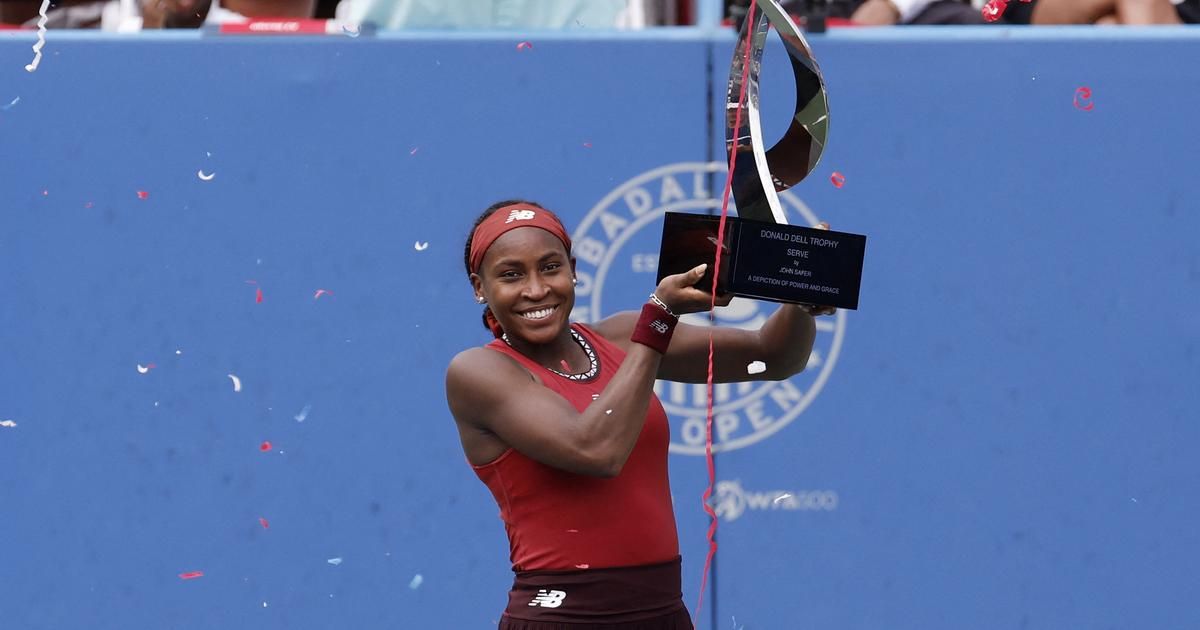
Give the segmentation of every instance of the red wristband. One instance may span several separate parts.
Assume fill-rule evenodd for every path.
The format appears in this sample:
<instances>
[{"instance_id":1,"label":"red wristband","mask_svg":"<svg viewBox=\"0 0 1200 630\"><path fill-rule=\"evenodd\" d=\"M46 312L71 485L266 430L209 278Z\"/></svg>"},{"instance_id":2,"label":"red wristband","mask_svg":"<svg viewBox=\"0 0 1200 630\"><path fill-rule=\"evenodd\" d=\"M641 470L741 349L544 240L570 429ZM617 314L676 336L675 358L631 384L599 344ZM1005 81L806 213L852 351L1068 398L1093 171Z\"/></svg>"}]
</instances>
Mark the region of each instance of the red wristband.
<instances>
[{"instance_id":1,"label":"red wristband","mask_svg":"<svg viewBox=\"0 0 1200 630\"><path fill-rule=\"evenodd\" d=\"M661 307L653 303L647 303L643 307L631 337L631 342L640 343L653 349L661 354L665 354L669 345L677 320Z\"/></svg>"}]
</instances>

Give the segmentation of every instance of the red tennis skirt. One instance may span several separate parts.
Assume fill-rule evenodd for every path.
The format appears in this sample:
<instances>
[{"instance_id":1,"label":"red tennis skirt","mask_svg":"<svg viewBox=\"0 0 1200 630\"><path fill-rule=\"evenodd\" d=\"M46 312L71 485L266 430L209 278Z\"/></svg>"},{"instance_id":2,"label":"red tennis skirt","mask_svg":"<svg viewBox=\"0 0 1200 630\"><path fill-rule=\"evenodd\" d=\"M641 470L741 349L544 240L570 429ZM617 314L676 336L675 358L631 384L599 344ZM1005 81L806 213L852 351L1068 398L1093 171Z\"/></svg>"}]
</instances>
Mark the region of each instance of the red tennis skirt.
<instances>
[{"instance_id":1,"label":"red tennis skirt","mask_svg":"<svg viewBox=\"0 0 1200 630\"><path fill-rule=\"evenodd\" d=\"M662 564L600 569L517 572L509 597L509 604L498 626L499 630L693 630L693 625L682 599L681 586L681 563L678 557Z\"/></svg>"}]
</instances>

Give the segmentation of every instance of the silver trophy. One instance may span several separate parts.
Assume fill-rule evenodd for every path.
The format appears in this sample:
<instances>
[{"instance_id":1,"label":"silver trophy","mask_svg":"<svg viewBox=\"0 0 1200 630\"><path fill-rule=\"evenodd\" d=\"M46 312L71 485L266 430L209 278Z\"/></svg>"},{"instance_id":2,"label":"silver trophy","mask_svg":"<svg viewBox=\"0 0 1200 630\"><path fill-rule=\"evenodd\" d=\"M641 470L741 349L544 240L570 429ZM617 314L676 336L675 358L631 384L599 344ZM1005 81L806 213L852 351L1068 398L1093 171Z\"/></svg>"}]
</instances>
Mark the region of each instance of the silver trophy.
<instances>
[{"instance_id":1,"label":"silver trophy","mask_svg":"<svg viewBox=\"0 0 1200 630\"><path fill-rule=\"evenodd\" d=\"M773 0L764 0L756 4L759 10L744 21L733 55L726 99L726 133L727 149L736 149L732 191L739 217L761 221L786 224L787 220L777 193L793 186L801 181L817 166L828 137L828 104L823 77L809 47L800 30L786 12ZM795 110L786 133L769 149L764 149L759 106L759 80L762 58L771 26L779 34L790 61L795 81ZM746 91L740 126L735 126L744 76ZM748 73L743 66L748 57L750 66Z\"/></svg>"},{"instance_id":2,"label":"silver trophy","mask_svg":"<svg viewBox=\"0 0 1200 630\"><path fill-rule=\"evenodd\" d=\"M720 254L718 292L774 301L857 309L866 236L789 225L778 194L803 180L818 164L828 136L828 106L823 77L799 28L774 0L762 0L744 23L733 55L726 99L726 148L733 153L731 191L737 207L737 218L727 217L724 233L719 230L719 217L669 212L665 216L658 277L684 272L703 262L712 262ZM771 27L778 33L788 54L795 81L795 109L786 133L768 150L761 136L759 79L762 57ZM710 288L715 265L710 265L708 274L697 286ZM746 95L739 109L743 84Z\"/></svg>"}]
</instances>

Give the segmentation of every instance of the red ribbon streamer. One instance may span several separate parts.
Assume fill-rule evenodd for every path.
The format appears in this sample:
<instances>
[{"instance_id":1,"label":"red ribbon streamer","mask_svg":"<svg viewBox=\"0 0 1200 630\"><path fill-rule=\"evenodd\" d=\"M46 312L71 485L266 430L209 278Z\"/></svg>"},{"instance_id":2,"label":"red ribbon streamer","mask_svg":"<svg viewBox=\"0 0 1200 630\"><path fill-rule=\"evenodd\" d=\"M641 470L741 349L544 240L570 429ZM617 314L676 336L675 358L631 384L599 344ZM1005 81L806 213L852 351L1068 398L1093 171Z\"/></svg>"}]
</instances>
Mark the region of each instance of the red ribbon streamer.
<instances>
[{"instance_id":1,"label":"red ribbon streamer","mask_svg":"<svg viewBox=\"0 0 1200 630\"><path fill-rule=\"evenodd\" d=\"M708 485L702 496L702 506L710 521L707 536L709 546L704 565L698 603L693 614L693 625L698 622L704 599L704 592L717 546L715 538L718 523L716 514L710 503L715 483L715 468L713 454L713 362L714 348L712 330L710 326L706 384L706 421L705 454L708 476ZM741 126L750 61L751 44L754 32L756 0L751 0L746 19L748 23L742 76L734 125L735 130ZM723 243L730 195L735 167L737 148L736 141L730 148L728 172L723 192L721 214L718 228L717 243ZM714 258L709 317L714 326L717 289L721 259L719 247Z\"/></svg>"},{"instance_id":2,"label":"red ribbon streamer","mask_svg":"<svg viewBox=\"0 0 1200 630\"><path fill-rule=\"evenodd\" d=\"M1075 107L1083 111L1093 111L1094 105L1091 101L1092 93L1089 87L1083 86L1076 89L1073 101Z\"/></svg>"}]
</instances>

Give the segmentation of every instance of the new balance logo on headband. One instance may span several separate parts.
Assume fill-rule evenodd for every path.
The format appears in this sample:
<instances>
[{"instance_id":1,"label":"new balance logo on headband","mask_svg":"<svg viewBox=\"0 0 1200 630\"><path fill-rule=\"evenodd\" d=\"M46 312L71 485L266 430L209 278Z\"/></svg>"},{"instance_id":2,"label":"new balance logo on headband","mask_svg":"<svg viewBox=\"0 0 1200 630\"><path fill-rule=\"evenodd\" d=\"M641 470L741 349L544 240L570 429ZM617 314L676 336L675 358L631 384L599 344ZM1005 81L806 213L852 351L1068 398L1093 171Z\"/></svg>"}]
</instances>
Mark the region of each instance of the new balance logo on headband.
<instances>
[{"instance_id":1,"label":"new balance logo on headband","mask_svg":"<svg viewBox=\"0 0 1200 630\"><path fill-rule=\"evenodd\" d=\"M538 606L550 608L556 608L561 605L566 596L565 591L553 590L548 591L543 589L538 591L538 595L527 605L532 606Z\"/></svg>"},{"instance_id":2,"label":"new balance logo on headband","mask_svg":"<svg viewBox=\"0 0 1200 630\"><path fill-rule=\"evenodd\" d=\"M505 223L510 223L516 220L530 220L535 218L535 212L531 210L512 210L509 215Z\"/></svg>"}]
</instances>

